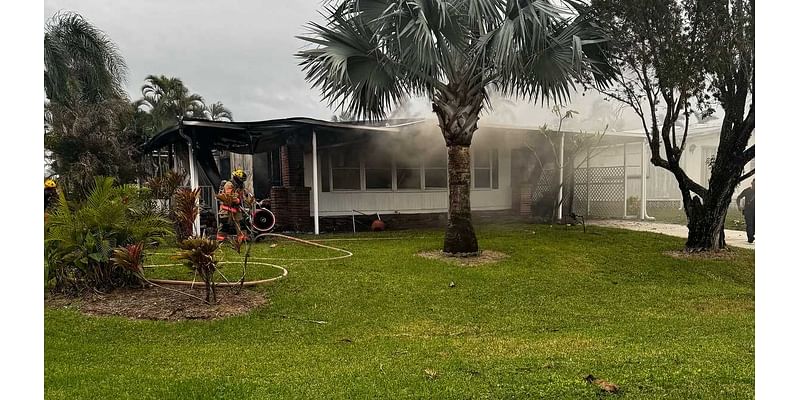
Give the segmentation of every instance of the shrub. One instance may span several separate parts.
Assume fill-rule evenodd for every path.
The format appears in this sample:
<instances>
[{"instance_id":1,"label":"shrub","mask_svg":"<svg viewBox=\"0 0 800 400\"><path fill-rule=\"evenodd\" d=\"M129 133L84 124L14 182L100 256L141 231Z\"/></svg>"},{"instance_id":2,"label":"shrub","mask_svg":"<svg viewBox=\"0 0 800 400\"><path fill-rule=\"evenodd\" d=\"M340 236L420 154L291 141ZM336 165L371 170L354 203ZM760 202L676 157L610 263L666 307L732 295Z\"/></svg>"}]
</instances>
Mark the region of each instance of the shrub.
<instances>
[{"instance_id":1,"label":"shrub","mask_svg":"<svg viewBox=\"0 0 800 400\"><path fill-rule=\"evenodd\" d=\"M194 223L200 211L198 200L200 193L199 188L193 190L188 188L183 187L177 189L173 197L173 210L172 214L176 225L176 235L179 242L183 241L192 235Z\"/></svg>"},{"instance_id":2,"label":"shrub","mask_svg":"<svg viewBox=\"0 0 800 400\"><path fill-rule=\"evenodd\" d=\"M59 202L45 224L45 257L47 280L53 280L57 291L72 292L90 288L101 290L138 283L138 279L132 271L112 262L113 249L117 247L163 240L172 234L171 222L154 212L149 190L132 185L115 185L113 177L96 177L86 198L69 203L63 192L59 194Z\"/></svg>"},{"instance_id":3,"label":"shrub","mask_svg":"<svg viewBox=\"0 0 800 400\"><path fill-rule=\"evenodd\" d=\"M176 258L185 261L188 268L199 275L205 284L205 293L206 297L205 301L210 304L216 303L216 296L214 276L217 269L217 260L215 254L219 247L219 241L205 237L191 237L179 243L180 251Z\"/></svg>"}]
</instances>

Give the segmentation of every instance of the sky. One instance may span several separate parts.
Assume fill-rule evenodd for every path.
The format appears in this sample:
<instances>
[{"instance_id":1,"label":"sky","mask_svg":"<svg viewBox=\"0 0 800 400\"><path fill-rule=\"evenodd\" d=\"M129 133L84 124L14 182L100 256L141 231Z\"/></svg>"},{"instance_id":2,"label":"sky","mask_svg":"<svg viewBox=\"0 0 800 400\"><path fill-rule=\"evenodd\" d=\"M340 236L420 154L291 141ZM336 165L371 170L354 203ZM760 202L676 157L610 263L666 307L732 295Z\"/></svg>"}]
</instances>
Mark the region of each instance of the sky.
<instances>
[{"instance_id":1,"label":"sky","mask_svg":"<svg viewBox=\"0 0 800 400\"><path fill-rule=\"evenodd\" d=\"M340 111L331 109L321 99L320 93L306 82L294 54L306 45L295 36L305 34L308 21L320 21L321 0L268 1L240 0L219 1L181 0L158 1L154 0L121 1L93 0L44 0L44 21L62 9L77 12L108 35L118 46L128 65L127 89L131 99L140 99L144 78L150 74L162 74L181 78L190 90L203 96L207 103L220 101L230 109L238 122L302 116L328 120ZM556 122L550 108L524 102L493 99L494 109L485 112L481 121L535 127ZM605 114L615 106L603 104L599 95L577 93L566 107L581 112L567 127L594 130L602 129L608 118ZM395 117L432 117L429 100L416 98L411 100ZM615 124L632 130L640 126L631 112L623 113L624 124Z\"/></svg>"},{"instance_id":2,"label":"sky","mask_svg":"<svg viewBox=\"0 0 800 400\"><path fill-rule=\"evenodd\" d=\"M329 119L334 113L320 99L319 93L307 84L294 55L304 44L294 36L304 33L304 25L311 20L322 20L317 11L320 0L272 1L139 0L133 1L81 0L45 0L44 21L62 9L77 12L108 35L118 46L128 65L127 90L132 99L139 98L144 79L149 73L180 77L190 90L203 96L207 102L220 101L233 111L234 119L242 121L301 116Z\"/></svg>"}]
</instances>

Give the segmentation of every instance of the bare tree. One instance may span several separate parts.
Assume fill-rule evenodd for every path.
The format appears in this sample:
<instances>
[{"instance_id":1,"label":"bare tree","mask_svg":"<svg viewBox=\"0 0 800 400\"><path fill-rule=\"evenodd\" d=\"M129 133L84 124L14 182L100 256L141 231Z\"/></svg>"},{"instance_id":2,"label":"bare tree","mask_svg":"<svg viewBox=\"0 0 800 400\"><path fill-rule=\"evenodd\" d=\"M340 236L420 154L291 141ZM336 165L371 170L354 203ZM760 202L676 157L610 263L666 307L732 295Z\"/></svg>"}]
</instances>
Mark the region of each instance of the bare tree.
<instances>
[{"instance_id":1,"label":"bare tree","mask_svg":"<svg viewBox=\"0 0 800 400\"><path fill-rule=\"evenodd\" d=\"M622 74L611 88L599 88L601 92L630 106L640 118L651 152L651 163L672 173L678 182L688 222L689 234L685 249L690 251L717 250L725 247L724 221L735 188L743 180L753 175L755 170L744 173L744 166L755 157L755 146L747 146L755 127L755 87L754 0L596 0L591 5L594 15L612 39L607 51ZM717 154L714 158L709 184L705 186L689 177L680 164L689 134L689 121L691 114L704 118L714 113L713 103L717 103L724 111Z\"/></svg>"}]
</instances>

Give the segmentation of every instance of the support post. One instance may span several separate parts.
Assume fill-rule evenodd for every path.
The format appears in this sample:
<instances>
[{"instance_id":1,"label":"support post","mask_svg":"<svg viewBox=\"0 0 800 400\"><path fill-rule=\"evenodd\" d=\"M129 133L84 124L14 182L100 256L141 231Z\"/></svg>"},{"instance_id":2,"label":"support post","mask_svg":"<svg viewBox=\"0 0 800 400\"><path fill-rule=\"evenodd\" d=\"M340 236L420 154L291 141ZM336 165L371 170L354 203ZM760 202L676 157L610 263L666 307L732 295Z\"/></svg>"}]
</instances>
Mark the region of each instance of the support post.
<instances>
[{"instance_id":1,"label":"support post","mask_svg":"<svg viewBox=\"0 0 800 400\"><path fill-rule=\"evenodd\" d=\"M588 218L590 211L590 168L591 150L591 146L587 147L586 171L586 177L585 181L586 189L586 206L585 217Z\"/></svg>"},{"instance_id":2,"label":"support post","mask_svg":"<svg viewBox=\"0 0 800 400\"><path fill-rule=\"evenodd\" d=\"M190 177L190 186L191 190L196 190L199 186L199 179L197 174L194 154L193 149L193 144L191 138L183 134L182 117L179 121L179 131L180 135L186 139L188 147L188 158ZM200 219L199 214L195 218L193 225L193 236L200 236Z\"/></svg>"},{"instance_id":3,"label":"support post","mask_svg":"<svg viewBox=\"0 0 800 400\"><path fill-rule=\"evenodd\" d=\"M557 214L559 221L563 221L563 206L564 172L564 155L565 133L561 131L561 137L559 153L559 183L558 202L559 206Z\"/></svg>"},{"instance_id":4,"label":"support post","mask_svg":"<svg viewBox=\"0 0 800 400\"><path fill-rule=\"evenodd\" d=\"M627 198L628 200L627 181L628 174L627 169L627 143L622 143L623 151L623 219L627 217Z\"/></svg>"},{"instance_id":5,"label":"support post","mask_svg":"<svg viewBox=\"0 0 800 400\"><path fill-rule=\"evenodd\" d=\"M643 141L641 150L641 183L640 216L640 220L646 220L646 210L647 198L646 194L647 188L647 168L648 164L647 155L647 141Z\"/></svg>"},{"instance_id":6,"label":"support post","mask_svg":"<svg viewBox=\"0 0 800 400\"><path fill-rule=\"evenodd\" d=\"M319 198L318 200L319 193L318 160L316 131L312 130L312 176L313 174L312 183L312 191L314 222L314 234L319 235Z\"/></svg>"}]
</instances>

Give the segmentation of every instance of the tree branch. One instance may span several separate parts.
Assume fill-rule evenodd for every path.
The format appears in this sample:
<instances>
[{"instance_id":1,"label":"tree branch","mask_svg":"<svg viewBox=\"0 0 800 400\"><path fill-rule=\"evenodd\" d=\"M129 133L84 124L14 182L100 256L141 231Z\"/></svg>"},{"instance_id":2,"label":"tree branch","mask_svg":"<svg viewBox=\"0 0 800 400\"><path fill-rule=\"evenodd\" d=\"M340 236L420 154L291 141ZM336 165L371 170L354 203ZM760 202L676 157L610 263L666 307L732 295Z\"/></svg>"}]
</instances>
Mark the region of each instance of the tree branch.
<instances>
[{"instance_id":1,"label":"tree branch","mask_svg":"<svg viewBox=\"0 0 800 400\"><path fill-rule=\"evenodd\" d=\"M755 168L750 171L744 174L739 178L738 182L741 182L754 175L755 171Z\"/></svg>"}]
</instances>

